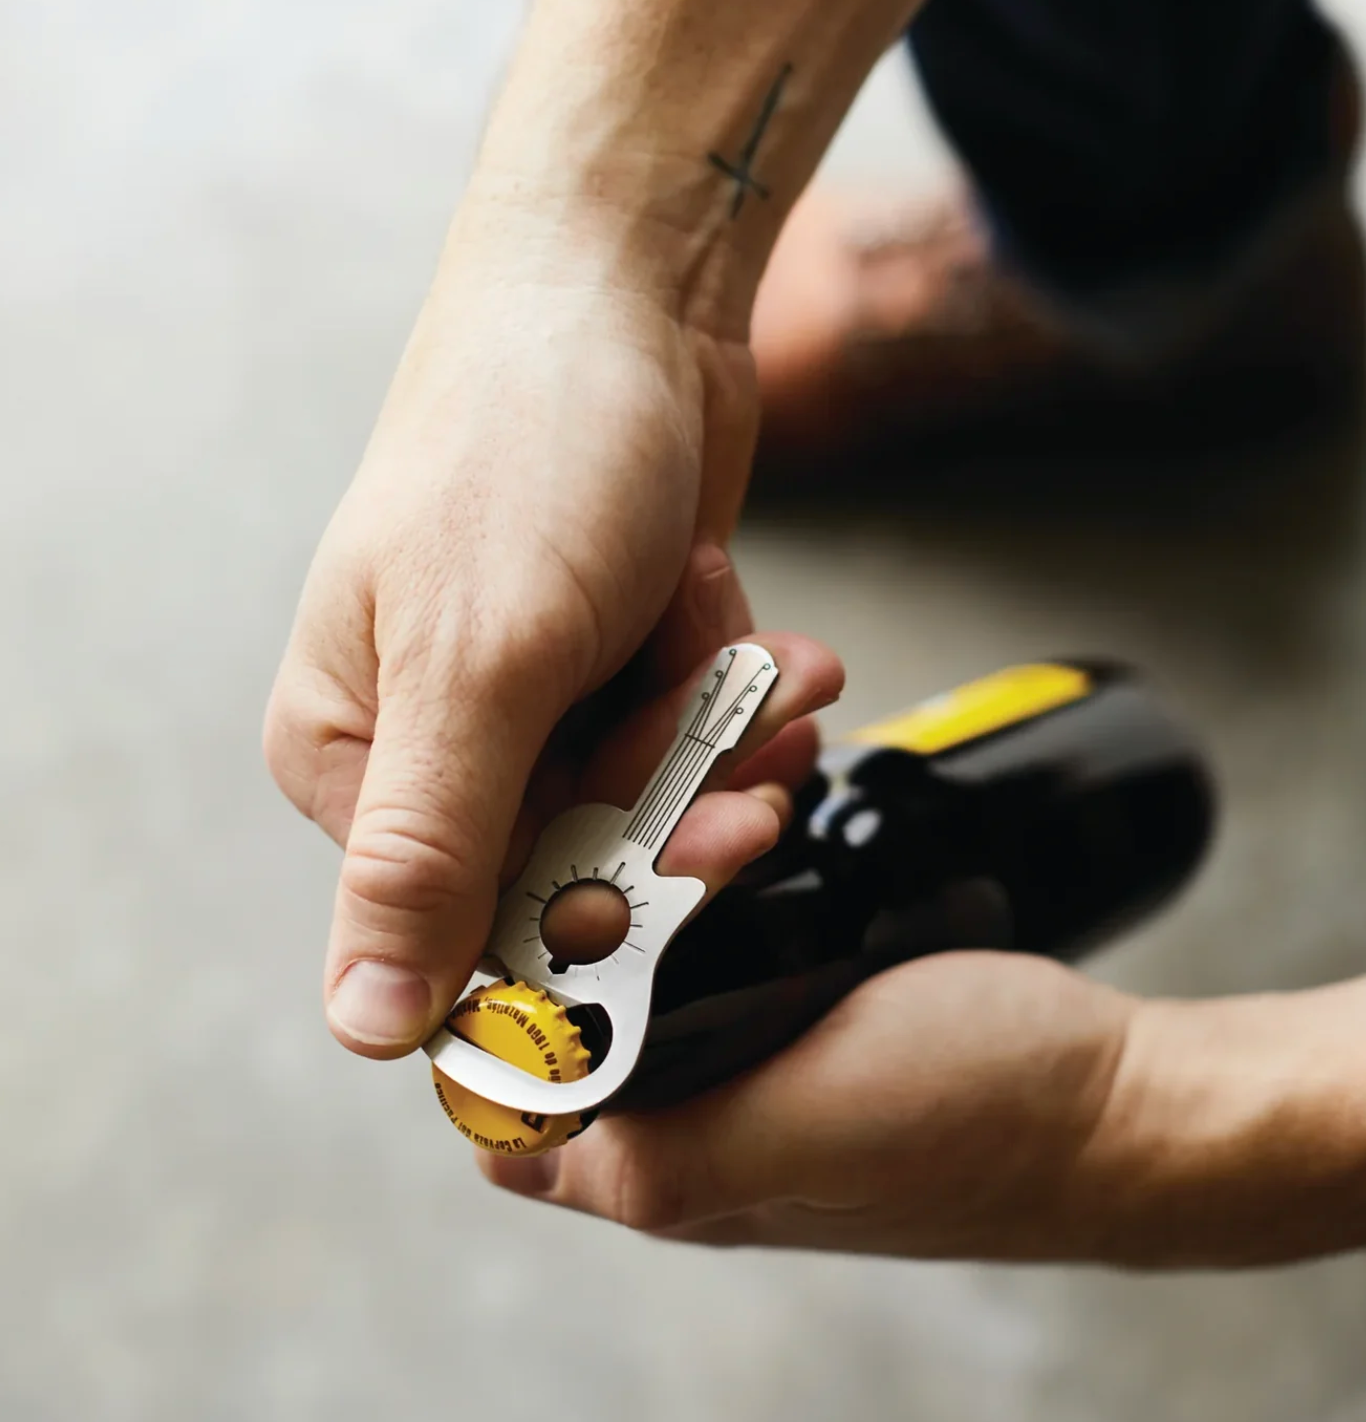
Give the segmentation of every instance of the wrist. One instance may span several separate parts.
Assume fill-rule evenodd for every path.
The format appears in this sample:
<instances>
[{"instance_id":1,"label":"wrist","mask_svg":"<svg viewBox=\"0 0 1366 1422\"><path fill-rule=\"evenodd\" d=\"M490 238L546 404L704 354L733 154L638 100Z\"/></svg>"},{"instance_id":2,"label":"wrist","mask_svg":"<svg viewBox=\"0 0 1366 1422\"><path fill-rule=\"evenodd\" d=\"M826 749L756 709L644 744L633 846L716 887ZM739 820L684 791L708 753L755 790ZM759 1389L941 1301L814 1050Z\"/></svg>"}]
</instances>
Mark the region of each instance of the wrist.
<instances>
[{"instance_id":1,"label":"wrist","mask_svg":"<svg viewBox=\"0 0 1366 1422\"><path fill-rule=\"evenodd\" d=\"M668 214L668 180L660 174L637 173L629 200L621 190L627 183L602 184L592 172L564 165L552 176L538 177L534 169L484 163L475 172L457 214L443 258L442 268L462 268L472 263L483 273L494 267L507 279L545 289L586 292L628 310L639 310L721 340L746 340L755 290L768 254L737 246L730 235L706 223L691 225Z\"/></svg>"},{"instance_id":2,"label":"wrist","mask_svg":"<svg viewBox=\"0 0 1366 1422\"><path fill-rule=\"evenodd\" d=\"M723 338L746 337L755 291L778 232L870 68L915 8L914 0L854 0L833 7L827 0L783 0L761 7L714 0L538 0L528 20L511 74L493 113L459 226L487 241L510 211L546 235L533 259L648 296L676 312L682 322Z\"/></svg>"},{"instance_id":3,"label":"wrist","mask_svg":"<svg viewBox=\"0 0 1366 1422\"><path fill-rule=\"evenodd\" d=\"M1093 1259L1138 1267L1233 1267L1285 1262L1366 1244L1366 1215L1359 1205L1366 1187L1366 1064L1359 1030L1362 984L1311 992L1195 1002L1149 1001L1136 1006L1104 1112L1081 1163L1087 1230L1082 1253Z\"/></svg>"}]
</instances>

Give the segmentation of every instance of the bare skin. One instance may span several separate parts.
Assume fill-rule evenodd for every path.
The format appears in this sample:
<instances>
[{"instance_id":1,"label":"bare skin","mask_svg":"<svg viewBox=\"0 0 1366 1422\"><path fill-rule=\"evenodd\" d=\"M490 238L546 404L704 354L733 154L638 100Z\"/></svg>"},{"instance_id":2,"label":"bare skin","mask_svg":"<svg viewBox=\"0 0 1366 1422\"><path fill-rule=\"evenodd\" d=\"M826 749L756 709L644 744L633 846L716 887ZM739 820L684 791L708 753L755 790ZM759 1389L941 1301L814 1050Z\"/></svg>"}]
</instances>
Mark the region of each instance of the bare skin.
<instances>
[{"instance_id":1,"label":"bare skin","mask_svg":"<svg viewBox=\"0 0 1366 1422\"><path fill-rule=\"evenodd\" d=\"M771 455L837 456L861 428L958 424L1038 390L1053 391L1094 364L1096 355L998 264L968 195L960 192L931 204L864 192L845 193L817 187L804 194L783 231L758 293L751 336L764 407L764 441Z\"/></svg>"}]
</instances>

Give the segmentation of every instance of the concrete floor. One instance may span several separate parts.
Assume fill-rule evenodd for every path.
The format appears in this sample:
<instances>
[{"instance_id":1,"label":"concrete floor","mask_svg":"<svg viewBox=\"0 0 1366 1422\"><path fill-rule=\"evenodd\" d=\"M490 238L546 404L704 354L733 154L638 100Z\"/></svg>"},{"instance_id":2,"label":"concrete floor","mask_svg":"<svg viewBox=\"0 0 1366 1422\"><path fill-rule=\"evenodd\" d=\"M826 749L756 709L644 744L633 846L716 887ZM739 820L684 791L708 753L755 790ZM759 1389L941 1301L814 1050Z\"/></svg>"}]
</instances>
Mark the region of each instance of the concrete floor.
<instances>
[{"instance_id":1,"label":"concrete floor","mask_svg":"<svg viewBox=\"0 0 1366 1422\"><path fill-rule=\"evenodd\" d=\"M1359 1422L1366 1417L1366 1259L1243 1277L1141 1281L1091 1272L1003 1270L683 1252L498 1197L483 1186L412 1061L381 1068L344 1055L323 1031L316 992L336 854L277 797L258 759L258 719L312 544L355 463L419 297L516 20L515 8L431 0L237 0L0 0L0 482L0 640L7 670L0 712L0 911L7 1025L0 1034L0 1417L7 1422L334 1422L442 1413L503 1419L916 1418L925 1421ZM1359 449L1306 454L1287 497L1162 533L1126 522L846 516L819 529L794 517L754 525L741 550L762 621L824 635L847 657L851 689L830 724L843 727L1005 661L1059 648L1113 652L1148 665L1206 730L1227 786L1228 823L1209 873L1176 915L1108 953L1097 970L1132 987L1191 994L1309 983L1366 970L1366 562L1357 543ZM905 81L883 69L836 148L837 166L935 181L945 160L921 122L904 141Z\"/></svg>"}]
</instances>

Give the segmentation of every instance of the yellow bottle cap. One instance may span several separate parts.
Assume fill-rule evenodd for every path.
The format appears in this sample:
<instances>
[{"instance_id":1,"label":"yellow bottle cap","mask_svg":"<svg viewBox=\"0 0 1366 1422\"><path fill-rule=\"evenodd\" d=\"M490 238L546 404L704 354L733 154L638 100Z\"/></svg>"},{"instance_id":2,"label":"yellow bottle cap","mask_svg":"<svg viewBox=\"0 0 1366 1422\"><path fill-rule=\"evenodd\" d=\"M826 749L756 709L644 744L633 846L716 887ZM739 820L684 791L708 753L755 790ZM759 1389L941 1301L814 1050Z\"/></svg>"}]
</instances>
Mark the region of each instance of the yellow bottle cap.
<instances>
[{"instance_id":1,"label":"yellow bottle cap","mask_svg":"<svg viewBox=\"0 0 1366 1422\"><path fill-rule=\"evenodd\" d=\"M564 1007L524 983L494 983L474 990L457 1004L446 1023L448 1030L481 1049L543 1080L571 1082L587 1076L590 1054L581 1042L579 1028L569 1020ZM536 1155L563 1143L583 1126L579 1115L542 1116L494 1103L463 1087L433 1066L432 1071L437 1096L453 1125L476 1146L497 1153L516 1156Z\"/></svg>"}]
</instances>

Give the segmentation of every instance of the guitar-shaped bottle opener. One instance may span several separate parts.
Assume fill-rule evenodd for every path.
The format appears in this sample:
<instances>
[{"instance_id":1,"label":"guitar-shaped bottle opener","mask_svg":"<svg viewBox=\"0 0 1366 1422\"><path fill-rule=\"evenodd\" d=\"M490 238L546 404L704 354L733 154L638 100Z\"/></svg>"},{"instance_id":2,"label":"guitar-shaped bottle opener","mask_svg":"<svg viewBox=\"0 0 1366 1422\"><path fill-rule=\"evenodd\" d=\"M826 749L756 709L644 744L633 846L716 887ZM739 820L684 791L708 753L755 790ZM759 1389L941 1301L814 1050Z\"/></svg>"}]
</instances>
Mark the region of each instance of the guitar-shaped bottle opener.
<instances>
[{"instance_id":1,"label":"guitar-shaped bottle opener","mask_svg":"<svg viewBox=\"0 0 1366 1422\"><path fill-rule=\"evenodd\" d=\"M541 1080L463 1040L443 1026L424 1047L440 1072L481 1097L520 1111L548 1115L588 1112L618 1092L636 1065L648 1023L654 975L659 958L701 900L705 886L695 878L658 876L652 867L718 758L737 744L779 675L771 655L759 645L739 644L722 650L682 717L677 736L635 807L627 811L601 804L574 807L551 822L540 837L524 872L501 898L486 953L512 978L544 991L563 1006L595 1005L611 1020L611 1045L586 1078L568 1082ZM592 964L553 964L540 927L546 910L556 895L596 880L624 893L631 912L628 936L610 955Z\"/></svg>"}]
</instances>

